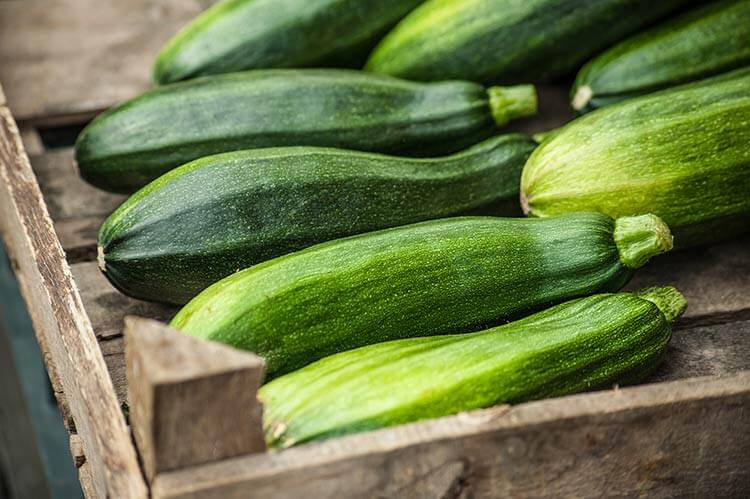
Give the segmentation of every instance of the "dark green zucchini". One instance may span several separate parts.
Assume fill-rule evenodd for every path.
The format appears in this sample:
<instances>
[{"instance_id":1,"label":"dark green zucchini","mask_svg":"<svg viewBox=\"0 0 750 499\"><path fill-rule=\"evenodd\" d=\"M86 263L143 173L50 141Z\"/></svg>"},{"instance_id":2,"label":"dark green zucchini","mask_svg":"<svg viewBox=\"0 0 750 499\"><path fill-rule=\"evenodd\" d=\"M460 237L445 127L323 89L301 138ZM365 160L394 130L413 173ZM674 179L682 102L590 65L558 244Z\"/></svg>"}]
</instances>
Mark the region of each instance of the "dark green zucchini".
<instances>
[{"instance_id":1,"label":"dark green zucchini","mask_svg":"<svg viewBox=\"0 0 750 499\"><path fill-rule=\"evenodd\" d=\"M637 294L600 294L567 302L514 322L476 333L405 339L372 345L330 356L300 370L276 379L261 388L259 396L264 405L264 428L269 446L284 448L300 443L449 415L503 403L515 403L640 381L653 371L660 361L671 336L671 324L686 308L686 300L676 289L668 287L645 290Z\"/></svg>"},{"instance_id":2,"label":"dark green zucchini","mask_svg":"<svg viewBox=\"0 0 750 499\"><path fill-rule=\"evenodd\" d=\"M258 353L266 359L268 375L272 377L297 369L325 356L364 345L400 338L475 330L540 307L590 293L617 290L628 281L634 270L651 257L671 248L671 236L666 226L656 217L648 215L617 220L592 212L550 219L524 219L477 217L444 219L395 228L320 244L255 266L230 276L206 289L181 310L171 322L175 328L193 336L217 341Z\"/></svg>"},{"instance_id":3,"label":"dark green zucchini","mask_svg":"<svg viewBox=\"0 0 750 499\"><path fill-rule=\"evenodd\" d=\"M424 0L224 0L211 7L180 31L160 52L154 68L154 80L161 84L202 76L253 69L307 67L332 64L354 67L363 63L367 53L390 27Z\"/></svg>"},{"instance_id":4,"label":"dark green zucchini","mask_svg":"<svg viewBox=\"0 0 750 499\"><path fill-rule=\"evenodd\" d=\"M537 148L526 164L522 178L522 203L526 213L542 217L595 209L614 217L652 212L663 218L673 231L677 246L684 247L717 241L750 230L750 67L680 87L632 99L600 109L575 120L557 131Z\"/></svg>"},{"instance_id":5,"label":"dark green zucchini","mask_svg":"<svg viewBox=\"0 0 750 499\"><path fill-rule=\"evenodd\" d=\"M378 45L367 62L366 70L415 80L432 81L456 78L488 83L511 83L547 80L577 69L582 62L613 43L685 5L695 3L694 0L507 0L428 0L403 19Z\"/></svg>"},{"instance_id":6,"label":"dark green zucchini","mask_svg":"<svg viewBox=\"0 0 750 499\"><path fill-rule=\"evenodd\" d=\"M213 283L243 268L325 241L370 231L481 210L519 215L518 192L522 167L536 144L529 138L517 134L494 137L457 155L432 159L416 159L334 149L307 147L259 149L206 157L167 173L131 197L104 224L99 232L100 264L106 275L121 291L136 298L182 304Z\"/></svg>"},{"instance_id":7,"label":"dark green zucchini","mask_svg":"<svg viewBox=\"0 0 750 499\"><path fill-rule=\"evenodd\" d=\"M572 91L572 105L574 109L585 112L623 100L730 71L742 67L750 66L750 0L730 0L713 3L691 11L664 24L641 33L611 48L588 63L579 73Z\"/></svg>"},{"instance_id":8,"label":"dark green zucchini","mask_svg":"<svg viewBox=\"0 0 750 499\"><path fill-rule=\"evenodd\" d=\"M536 96L533 86L487 89L471 82L416 83L349 70L263 70L207 77L161 87L101 115L83 131L76 144L76 157L82 178L97 186L117 192L133 191L175 167L208 155L244 149L284 146L319 146L414 155L431 155L454 152L490 136L495 128L513 118L533 114L536 110Z\"/></svg>"}]
</instances>

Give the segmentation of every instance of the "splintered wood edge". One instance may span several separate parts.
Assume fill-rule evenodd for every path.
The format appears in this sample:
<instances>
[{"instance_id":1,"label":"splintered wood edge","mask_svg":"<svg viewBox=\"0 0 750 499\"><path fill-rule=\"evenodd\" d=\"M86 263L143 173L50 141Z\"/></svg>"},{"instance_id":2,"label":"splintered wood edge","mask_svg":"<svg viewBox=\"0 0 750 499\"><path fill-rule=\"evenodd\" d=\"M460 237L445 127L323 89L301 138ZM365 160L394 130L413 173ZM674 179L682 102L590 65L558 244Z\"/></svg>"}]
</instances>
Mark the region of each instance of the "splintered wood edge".
<instances>
[{"instance_id":1,"label":"splintered wood edge","mask_svg":"<svg viewBox=\"0 0 750 499\"><path fill-rule=\"evenodd\" d=\"M750 406L750 370L725 378L707 377L566 397L509 407L505 406L302 446L262 456L247 456L158 475L152 483L153 498L244 497L249 489L260 497L271 494L283 498L300 497L384 496L414 493L426 486L422 477L438 477L451 468L456 475L452 481L479 496L507 496L522 491L525 496L568 496L600 494L630 495L650 489L676 493L698 492L730 495L750 479L750 468L737 468L738 461L750 451L750 419L742 417Z\"/></svg>"},{"instance_id":2,"label":"splintered wood edge","mask_svg":"<svg viewBox=\"0 0 750 499\"><path fill-rule=\"evenodd\" d=\"M125 318L125 359L128 383L128 398L131 424L147 477L151 478L159 472L178 469L237 456L266 451L262 427L262 406L255 396L263 380L265 366L263 359L251 353L187 336L157 321L130 316Z\"/></svg>"},{"instance_id":3,"label":"splintered wood edge","mask_svg":"<svg viewBox=\"0 0 750 499\"><path fill-rule=\"evenodd\" d=\"M84 446L96 495L127 498L146 496L147 489L103 359L54 229L35 177L31 169L16 123L7 107L1 106L0 111L0 211L3 215L0 228L41 347L48 353L59 379Z\"/></svg>"}]
</instances>

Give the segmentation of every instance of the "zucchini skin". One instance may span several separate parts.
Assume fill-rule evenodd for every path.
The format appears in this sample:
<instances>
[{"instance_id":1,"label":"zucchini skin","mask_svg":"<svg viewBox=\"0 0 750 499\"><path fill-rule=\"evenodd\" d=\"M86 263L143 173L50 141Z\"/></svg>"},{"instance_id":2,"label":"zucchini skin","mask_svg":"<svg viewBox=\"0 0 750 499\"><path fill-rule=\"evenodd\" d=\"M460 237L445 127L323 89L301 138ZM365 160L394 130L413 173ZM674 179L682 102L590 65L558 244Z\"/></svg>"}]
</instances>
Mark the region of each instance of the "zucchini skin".
<instances>
[{"instance_id":1,"label":"zucchini skin","mask_svg":"<svg viewBox=\"0 0 750 499\"><path fill-rule=\"evenodd\" d=\"M351 67L363 63L367 53L384 33L424 0L224 0L211 7L184 28L167 43L157 58L154 69L154 81L163 84L201 76L254 69L306 67L330 64L344 65Z\"/></svg>"},{"instance_id":2,"label":"zucchini skin","mask_svg":"<svg viewBox=\"0 0 750 499\"><path fill-rule=\"evenodd\" d=\"M457 78L488 83L504 83L549 80L574 70L589 57L642 27L661 18L694 0L665 0L657 2L641 0L428 0L403 19L376 47L365 66L367 70L414 80L433 81Z\"/></svg>"},{"instance_id":3,"label":"zucchini skin","mask_svg":"<svg viewBox=\"0 0 750 499\"><path fill-rule=\"evenodd\" d=\"M405 339L372 345L330 356L302 369L271 381L260 389L259 396L264 405L264 428L269 446L284 448L300 443L449 415L503 403L514 403L641 381L657 366L671 337L670 318L653 302L634 293L596 295L567 302L511 323L476 333ZM650 290L669 301L679 315L685 308L685 298L673 287Z\"/></svg>"},{"instance_id":4,"label":"zucchini skin","mask_svg":"<svg viewBox=\"0 0 750 499\"><path fill-rule=\"evenodd\" d=\"M522 176L522 205L528 214L543 217L584 210L597 210L614 217L646 212L654 213L663 219L674 232L676 247L687 247L713 242L737 235L750 229L750 153L747 146L750 140L750 69L742 69L703 81L633 99L600 109L575 120L561 129L537 148L526 164Z\"/></svg>"},{"instance_id":5,"label":"zucchini skin","mask_svg":"<svg viewBox=\"0 0 750 499\"><path fill-rule=\"evenodd\" d=\"M701 79L750 65L750 0L730 0L710 4L690 11L676 18L624 41L590 61L579 73L572 91L572 107L581 112L585 112L630 98Z\"/></svg>"},{"instance_id":6,"label":"zucchini skin","mask_svg":"<svg viewBox=\"0 0 750 499\"><path fill-rule=\"evenodd\" d=\"M183 304L210 285L240 269L332 239L426 220L482 211L521 214L517 203L521 169L536 144L526 136L516 134L494 137L456 155L431 159L406 158L327 148L304 147L260 149L228 153L203 158L165 174L127 200L101 227L98 240L104 273L122 292L140 299Z\"/></svg>"},{"instance_id":7,"label":"zucchini skin","mask_svg":"<svg viewBox=\"0 0 750 499\"><path fill-rule=\"evenodd\" d=\"M187 334L255 352L265 358L269 378L289 372L331 354L369 344L400 338L474 330L544 305L596 292L617 290L629 280L634 269L622 263L621 253L629 253L615 243L618 223L601 214L585 213L550 219L528 219L469 217L436 220L375 232L324 243L256 265L217 282L190 301L172 320L172 326ZM644 252L650 257L667 249L659 240ZM628 240L628 248L638 244Z\"/></svg>"},{"instance_id":8,"label":"zucchini skin","mask_svg":"<svg viewBox=\"0 0 750 499\"><path fill-rule=\"evenodd\" d=\"M536 111L534 87L511 88L511 98L519 98L522 109L515 109L517 102L491 98L498 92L503 93L497 86L490 89L468 82L416 83L349 70L278 70L253 71L207 77L160 87L103 114L86 127L76 142L76 157L80 173L85 180L103 189L119 192L132 192L175 167L208 155L244 149L286 146L318 146L414 155L450 153L489 137L508 112L526 115Z\"/></svg>"}]
</instances>

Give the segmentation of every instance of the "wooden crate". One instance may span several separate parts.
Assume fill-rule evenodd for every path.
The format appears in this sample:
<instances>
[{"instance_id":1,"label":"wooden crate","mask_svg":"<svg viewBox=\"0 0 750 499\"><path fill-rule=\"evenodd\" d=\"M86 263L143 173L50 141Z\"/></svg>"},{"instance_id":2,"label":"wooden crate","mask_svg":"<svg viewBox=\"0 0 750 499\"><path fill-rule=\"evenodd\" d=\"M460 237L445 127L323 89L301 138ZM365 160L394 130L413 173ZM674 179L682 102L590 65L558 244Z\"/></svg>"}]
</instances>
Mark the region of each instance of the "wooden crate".
<instances>
[{"instance_id":1,"label":"wooden crate","mask_svg":"<svg viewBox=\"0 0 750 499\"><path fill-rule=\"evenodd\" d=\"M84 123L96 113L149 87L149 66L159 46L182 24L212 2L207 0L135 0L112 2L89 0L0 0L0 92L0 227L33 322L58 401L71 435L71 449L87 497L280 497L536 497L621 495L748 497L750 487L750 237L659 258L639 273L630 287L674 283L691 301L686 316L678 323L665 362L648 384L479 411L272 452L264 452L254 391L263 372L256 356L181 336L159 322L135 318L123 321L128 315L167 320L175 309L134 300L117 292L96 269L94 243L97 226L124 198L91 188L77 177L71 148L47 150L40 137L48 127ZM540 130L567 120L565 88L544 88L542 96L543 117L519 124L524 130ZM129 409L129 426L122 410Z\"/></svg>"}]
</instances>

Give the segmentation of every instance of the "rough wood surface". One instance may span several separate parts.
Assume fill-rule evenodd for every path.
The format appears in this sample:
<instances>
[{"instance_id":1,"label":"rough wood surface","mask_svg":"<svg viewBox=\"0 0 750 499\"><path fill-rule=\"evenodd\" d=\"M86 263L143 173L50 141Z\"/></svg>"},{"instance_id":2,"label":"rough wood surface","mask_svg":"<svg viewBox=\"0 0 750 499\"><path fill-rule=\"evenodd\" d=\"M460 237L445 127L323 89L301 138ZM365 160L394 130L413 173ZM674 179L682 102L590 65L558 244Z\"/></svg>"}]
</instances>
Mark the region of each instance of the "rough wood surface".
<instances>
[{"instance_id":1,"label":"rough wood surface","mask_svg":"<svg viewBox=\"0 0 750 499\"><path fill-rule=\"evenodd\" d=\"M750 454L750 371L726 378L705 378L601 392L475 412L296 448L266 456L250 456L159 475L152 485L153 498L245 498L249 490L259 497L295 498L380 497L419 497L427 482L439 484L442 490L430 497L445 497L449 491L455 497L686 497L746 497L750 489L750 467L743 465Z\"/></svg>"},{"instance_id":2,"label":"rough wood surface","mask_svg":"<svg viewBox=\"0 0 750 499\"><path fill-rule=\"evenodd\" d=\"M79 177L72 148L65 148L30 157L31 163L37 177L51 216L54 222L57 235L70 261L94 260L96 256L96 238L99 227L106 217L118 207L125 200L126 196L108 193L91 186Z\"/></svg>"},{"instance_id":3,"label":"rough wood surface","mask_svg":"<svg viewBox=\"0 0 750 499\"><path fill-rule=\"evenodd\" d=\"M84 464L86 460L83 446L83 442L80 436L76 434L71 434L69 440L71 457L73 458L73 461L76 468L80 468Z\"/></svg>"},{"instance_id":4,"label":"rough wood surface","mask_svg":"<svg viewBox=\"0 0 750 499\"><path fill-rule=\"evenodd\" d=\"M103 359L70 272L34 175L23 147L19 132L7 107L0 108L0 230L15 267L15 271L36 332L54 364L78 431L83 439L87 457L92 466L93 484L98 496L129 497L143 497L146 489L129 436L110 382ZM2 2L23 4L27 2Z\"/></svg>"},{"instance_id":5,"label":"rough wood surface","mask_svg":"<svg viewBox=\"0 0 750 499\"><path fill-rule=\"evenodd\" d=\"M186 336L156 321L128 316L125 322L125 353L128 378L130 382L128 396L131 425L147 477L152 478L158 473L243 455L266 451L262 427L262 408L255 395L264 377L264 361L258 356L222 345Z\"/></svg>"},{"instance_id":6,"label":"rough wood surface","mask_svg":"<svg viewBox=\"0 0 750 499\"><path fill-rule=\"evenodd\" d=\"M36 128L31 126L27 126L20 129L22 141L29 156L43 154L45 149L41 138Z\"/></svg>"},{"instance_id":7,"label":"rough wood surface","mask_svg":"<svg viewBox=\"0 0 750 499\"><path fill-rule=\"evenodd\" d=\"M669 253L655 259L639 271L626 289L672 284L683 292L689 303L687 312L681 321L683 325L705 325L719 323L727 320L750 319L750 239L750 235L746 235L738 239L714 245Z\"/></svg>"},{"instance_id":8,"label":"rough wood surface","mask_svg":"<svg viewBox=\"0 0 750 499\"><path fill-rule=\"evenodd\" d=\"M78 123L111 106L134 96L150 87L151 66L158 51L166 40L215 0L134 0L111 2L95 0L27 0L0 2L0 80L4 84L9 106L18 120L49 124Z\"/></svg>"},{"instance_id":9,"label":"rough wood surface","mask_svg":"<svg viewBox=\"0 0 750 499\"><path fill-rule=\"evenodd\" d=\"M95 262L84 262L71 265L72 272L88 315L91 321L96 336L102 338L109 338L122 335L124 318L129 315L135 315L164 321L168 321L178 311L176 307L132 299L126 296L113 287L99 269Z\"/></svg>"}]
</instances>

